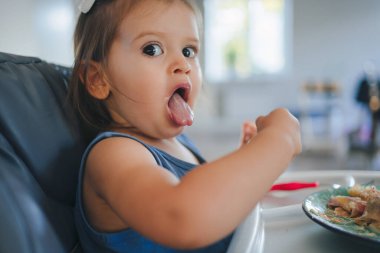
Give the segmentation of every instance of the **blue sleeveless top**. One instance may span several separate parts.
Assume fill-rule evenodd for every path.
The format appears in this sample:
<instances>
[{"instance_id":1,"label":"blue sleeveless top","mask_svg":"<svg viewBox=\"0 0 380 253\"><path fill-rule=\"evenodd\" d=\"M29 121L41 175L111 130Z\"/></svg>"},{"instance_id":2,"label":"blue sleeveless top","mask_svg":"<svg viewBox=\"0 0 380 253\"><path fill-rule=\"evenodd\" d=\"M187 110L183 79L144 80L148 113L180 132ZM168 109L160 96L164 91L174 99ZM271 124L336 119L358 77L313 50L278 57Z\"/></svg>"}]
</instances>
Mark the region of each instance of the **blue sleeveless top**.
<instances>
[{"instance_id":1,"label":"blue sleeveless top","mask_svg":"<svg viewBox=\"0 0 380 253\"><path fill-rule=\"evenodd\" d=\"M232 236L231 235L220 241L207 247L195 250L178 250L166 247L156 243L147 238L130 228L121 231L109 233L99 232L92 227L86 217L83 205L82 196L82 189L84 170L88 154L95 144L104 139L112 137L123 137L132 139L144 145L153 155L158 165L165 168L180 178L197 165L178 159L159 149L144 143L138 139L126 134L111 132L105 132L98 135L88 146L83 156L79 174L79 181L76 199L75 214L75 219L81 245L85 253L104 253L108 252L121 253L194 253L222 253L226 252ZM181 135L176 138L194 154L201 164L205 162L196 148L185 135Z\"/></svg>"}]
</instances>

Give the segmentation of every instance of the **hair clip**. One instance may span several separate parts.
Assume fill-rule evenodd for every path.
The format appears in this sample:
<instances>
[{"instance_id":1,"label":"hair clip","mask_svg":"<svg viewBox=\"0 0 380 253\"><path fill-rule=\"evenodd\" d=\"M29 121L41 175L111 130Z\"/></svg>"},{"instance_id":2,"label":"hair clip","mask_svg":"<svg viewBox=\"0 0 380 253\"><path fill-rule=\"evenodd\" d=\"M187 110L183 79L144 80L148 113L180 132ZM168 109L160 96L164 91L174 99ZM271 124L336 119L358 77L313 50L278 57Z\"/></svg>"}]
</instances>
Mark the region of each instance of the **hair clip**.
<instances>
[{"instance_id":1,"label":"hair clip","mask_svg":"<svg viewBox=\"0 0 380 253\"><path fill-rule=\"evenodd\" d=\"M89 12L92 6L94 5L95 1L96 0L76 0L77 5L79 10L83 13L85 14L85 13Z\"/></svg>"}]
</instances>

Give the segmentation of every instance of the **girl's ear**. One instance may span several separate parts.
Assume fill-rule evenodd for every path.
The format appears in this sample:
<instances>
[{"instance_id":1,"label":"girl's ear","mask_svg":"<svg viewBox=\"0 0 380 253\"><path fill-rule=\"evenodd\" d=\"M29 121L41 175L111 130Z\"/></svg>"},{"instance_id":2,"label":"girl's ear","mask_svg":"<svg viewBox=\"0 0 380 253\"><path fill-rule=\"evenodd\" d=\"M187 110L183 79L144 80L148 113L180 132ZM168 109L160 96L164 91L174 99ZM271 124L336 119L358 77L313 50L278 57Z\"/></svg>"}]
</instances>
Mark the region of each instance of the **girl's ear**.
<instances>
[{"instance_id":1,"label":"girl's ear","mask_svg":"<svg viewBox=\"0 0 380 253\"><path fill-rule=\"evenodd\" d=\"M96 62L91 62L87 70L85 81L85 86L88 92L94 97L100 100L105 100L109 95L110 91L110 87L105 74L100 64Z\"/></svg>"}]
</instances>

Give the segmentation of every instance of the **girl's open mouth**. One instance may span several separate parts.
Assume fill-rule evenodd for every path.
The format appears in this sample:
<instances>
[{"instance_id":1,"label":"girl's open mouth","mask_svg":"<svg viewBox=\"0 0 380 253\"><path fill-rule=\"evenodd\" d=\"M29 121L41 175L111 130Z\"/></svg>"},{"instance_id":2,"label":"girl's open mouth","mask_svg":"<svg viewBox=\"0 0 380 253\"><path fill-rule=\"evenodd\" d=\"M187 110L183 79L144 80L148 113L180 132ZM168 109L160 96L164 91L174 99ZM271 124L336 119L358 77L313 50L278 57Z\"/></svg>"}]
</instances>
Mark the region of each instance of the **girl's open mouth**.
<instances>
[{"instance_id":1,"label":"girl's open mouth","mask_svg":"<svg viewBox=\"0 0 380 253\"><path fill-rule=\"evenodd\" d=\"M174 92L169 100L168 104L170 117L172 121L176 124L180 126L188 126L192 125L194 116L194 114L191 108L187 103L190 91L190 85L186 84L182 84L184 85L179 85L179 86Z\"/></svg>"}]
</instances>

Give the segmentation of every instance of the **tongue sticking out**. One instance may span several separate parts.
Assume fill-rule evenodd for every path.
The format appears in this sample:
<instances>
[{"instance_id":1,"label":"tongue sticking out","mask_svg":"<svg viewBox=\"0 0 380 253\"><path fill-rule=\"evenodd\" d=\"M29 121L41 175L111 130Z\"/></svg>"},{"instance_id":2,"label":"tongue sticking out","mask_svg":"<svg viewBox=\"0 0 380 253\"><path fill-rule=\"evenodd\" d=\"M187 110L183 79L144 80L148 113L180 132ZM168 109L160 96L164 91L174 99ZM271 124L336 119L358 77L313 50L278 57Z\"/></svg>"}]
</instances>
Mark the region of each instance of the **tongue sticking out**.
<instances>
[{"instance_id":1,"label":"tongue sticking out","mask_svg":"<svg viewBox=\"0 0 380 253\"><path fill-rule=\"evenodd\" d=\"M188 125L188 126L192 125L194 116L192 109L190 107L178 93L174 93L172 97L170 99L168 104L171 112L171 118L176 124L180 126L184 126Z\"/></svg>"}]
</instances>

